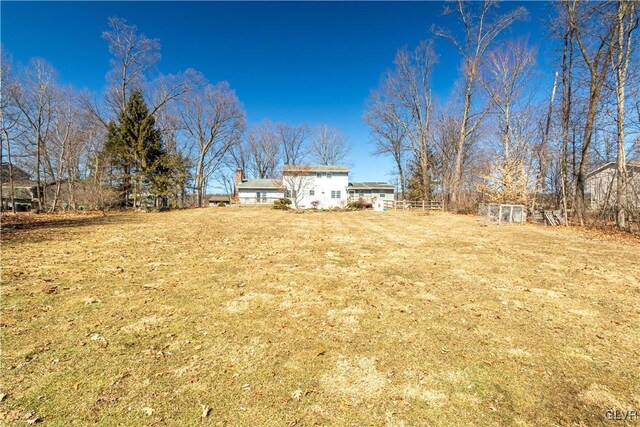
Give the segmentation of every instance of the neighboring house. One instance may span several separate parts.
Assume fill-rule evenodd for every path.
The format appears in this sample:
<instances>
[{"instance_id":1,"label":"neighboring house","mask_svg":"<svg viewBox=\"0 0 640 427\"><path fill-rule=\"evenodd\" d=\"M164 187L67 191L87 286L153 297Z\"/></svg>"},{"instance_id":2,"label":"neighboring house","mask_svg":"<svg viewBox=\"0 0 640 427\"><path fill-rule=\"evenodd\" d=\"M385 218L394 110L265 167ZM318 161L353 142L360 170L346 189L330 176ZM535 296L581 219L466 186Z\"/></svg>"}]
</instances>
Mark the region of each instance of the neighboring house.
<instances>
[{"instance_id":1,"label":"neighboring house","mask_svg":"<svg viewBox=\"0 0 640 427\"><path fill-rule=\"evenodd\" d=\"M212 195L208 198L208 202L209 206L217 206L222 203L222 204L229 205L233 196L234 195L226 194L214 194L216 195Z\"/></svg>"},{"instance_id":2,"label":"neighboring house","mask_svg":"<svg viewBox=\"0 0 640 427\"><path fill-rule=\"evenodd\" d=\"M16 211L25 211L37 208L37 182L32 180L28 173L12 164L13 189L14 199L16 207ZM12 188L9 177L9 163L2 163L1 168L0 180L2 188L2 196L1 205L4 210L12 210Z\"/></svg>"},{"instance_id":3,"label":"neighboring house","mask_svg":"<svg viewBox=\"0 0 640 427\"><path fill-rule=\"evenodd\" d=\"M588 174L586 182L586 189L592 208L596 209L615 205L617 187L616 170L616 166L615 162L610 162L599 167ZM627 162L628 183L627 196L627 202L630 208L640 209L640 162Z\"/></svg>"},{"instance_id":4,"label":"neighboring house","mask_svg":"<svg viewBox=\"0 0 640 427\"><path fill-rule=\"evenodd\" d=\"M236 170L236 185L234 195L234 199L241 204L272 204L275 200L286 197L291 200L293 208L321 208L344 207L348 203L351 190L356 201L359 197L370 201L374 198L394 198L394 187L390 184L381 182L349 183L350 167L343 165L284 165L282 169L282 179L242 179L242 171Z\"/></svg>"},{"instance_id":5,"label":"neighboring house","mask_svg":"<svg viewBox=\"0 0 640 427\"><path fill-rule=\"evenodd\" d=\"M238 196L238 200L240 204L247 204L251 205L262 204L273 204L277 199L284 198L285 192L281 181L276 179L248 179L236 184Z\"/></svg>"},{"instance_id":6,"label":"neighboring house","mask_svg":"<svg viewBox=\"0 0 640 427\"><path fill-rule=\"evenodd\" d=\"M342 165L285 165L282 170L283 178L282 182L286 189L286 196L291 200L294 208L304 208L317 207L321 208L342 207L347 204L347 190L350 170L348 166Z\"/></svg>"},{"instance_id":7,"label":"neighboring house","mask_svg":"<svg viewBox=\"0 0 640 427\"><path fill-rule=\"evenodd\" d=\"M368 202L372 202L377 199L383 199L394 200L395 187L389 183L381 182L353 182L348 184L348 196L350 201L355 201L361 199Z\"/></svg>"}]
</instances>

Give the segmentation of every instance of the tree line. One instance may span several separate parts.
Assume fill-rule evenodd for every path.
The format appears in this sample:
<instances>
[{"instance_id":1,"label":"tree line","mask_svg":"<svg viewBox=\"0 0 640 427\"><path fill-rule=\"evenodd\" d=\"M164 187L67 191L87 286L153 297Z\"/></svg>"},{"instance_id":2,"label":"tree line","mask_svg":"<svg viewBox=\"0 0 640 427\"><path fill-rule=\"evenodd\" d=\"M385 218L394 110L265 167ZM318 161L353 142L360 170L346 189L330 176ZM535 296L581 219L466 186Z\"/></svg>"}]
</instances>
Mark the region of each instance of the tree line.
<instances>
[{"instance_id":1,"label":"tree line","mask_svg":"<svg viewBox=\"0 0 640 427\"><path fill-rule=\"evenodd\" d=\"M1 75L2 87L1 123L2 161L9 163L10 181L12 166L19 167L34 176L38 210L52 212L59 209L102 209L114 206L153 207L203 206L208 187L213 183L231 193L236 169L241 168L245 177L270 178L278 174L282 165L304 162L331 164L344 162L349 151L347 139L339 130L326 125L275 123L266 120L248 129L243 105L228 82L210 83L202 74L191 68L174 75L156 74L155 70L160 57L160 41L144 35L122 18L109 18L108 30L102 33L111 55L106 91L99 95L60 85L55 68L42 58L35 58L25 65L15 65L8 52L2 49Z\"/></svg>"},{"instance_id":2,"label":"tree line","mask_svg":"<svg viewBox=\"0 0 640 427\"><path fill-rule=\"evenodd\" d=\"M555 76L544 82L537 61L540 47L531 44L526 37L512 36L508 32L515 22L529 19L527 10L521 6L502 14L497 1L472 2L456 1L445 5L444 14L456 17L457 25L447 28L432 26L431 39L420 42L414 49L402 48L398 50L392 67L382 75L379 87L370 96L364 118L370 128L377 155L388 156L394 160L401 193L412 200L442 197L449 209L472 210L481 202L522 203L532 208L537 205L560 206L565 217L572 217L581 224L585 224L588 204L585 186L588 174L595 166L610 162L616 163L616 190L609 207L599 214L615 220L618 227L628 228L630 217L638 221L637 205L629 201L629 174L626 161L640 158L640 119L638 50L635 35L639 18L637 1L596 1L564 0L555 3L544 23L549 29L546 42ZM459 78L446 102L438 102L433 95L433 73L452 70L438 70L437 40L455 48L459 56Z\"/></svg>"},{"instance_id":3,"label":"tree line","mask_svg":"<svg viewBox=\"0 0 640 427\"><path fill-rule=\"evenodd\" d=\"M456 19L450 27L433 26L429 31L432 37L411 48L401 47L369 97L363 117L371 131L374 154L393 158L400 196L408 200L442 198L449 210L470 211L480 202L522 203L528 206L560 206L564 216L583 224L588 220L587 174L600 164L616 162L616 188L609 207L599 214L625 229L639 217L629 196L628 161L640 158L640 71L635 38L639 20L638 1L601 1L565 0L554 3L542 25L549 29L542 47L512 32L515 23L531 18L524 7L511 7L504 13L496 0L447 2L442 13ZM103 35L111 56L105 91L98 95L59 84L54 66L36 57L25 65L16 64L2 48L1 87L2 161L17 165L36 177L39 210L104 208L108 206L203 206L207 189L214 184L231 192L237 167L245 177L268 178L276 176L284 164L337 164L346 161L350 144L340 130L324 125L261 122L247 129L245 108L228 82L211 83L193 68L173 75L157 74L161 42L144 35L122 18L111 18ZM440 67L436 46L444 43L459 53L458 80L444 101L434 96L433 73L452 73ZM544 54L553 69L551 76L544 74L537 58Z\"/></svg>"}]
</instances>

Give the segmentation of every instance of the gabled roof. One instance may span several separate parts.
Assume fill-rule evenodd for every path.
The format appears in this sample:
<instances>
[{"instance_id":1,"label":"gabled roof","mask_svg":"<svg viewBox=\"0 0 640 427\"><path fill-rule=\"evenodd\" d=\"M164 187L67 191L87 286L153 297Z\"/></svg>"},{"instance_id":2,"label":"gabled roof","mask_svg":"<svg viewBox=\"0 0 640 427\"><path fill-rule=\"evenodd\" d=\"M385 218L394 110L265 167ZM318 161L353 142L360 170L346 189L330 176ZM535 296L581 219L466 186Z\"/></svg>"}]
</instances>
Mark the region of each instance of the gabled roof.
<instances>
[{"instance_id":1,"label":"gabled roof","mask_svg":"<svg viewBox=\"0 0 640 427\"><path fill-rule=\"evenodd\" d=\"M315 165L304 164L300 165L284 165L282 169L283 173L288 172L297 172L301 171L312 172L344 172L348 173L350 170L349 166L345 165Z\"/></svg>"},{"instance_id":2,"label":"gabled roof","mask_svg":"<svg viewBox=\"0 0 640 427\"><path fill-rule=\"evenodd\" d=\"M348 184L348 189L353 190L394 190L395 188L394 186L388 183L384 182L352 182Z\"/></svg>"},{"instance_id":3,"label":"gabled roof","mask_svg":"<svg viewBox=\"0 0 640 427\"><path fill-rule=\"evenodd\" d=\"M238 187L240 190L253 189L278 189L276 190L282 189L282 181L275 179L248 179L239 184Z\"/></svg>"},{"instance_id":4,"label":"gabled roof","mask_svg":"<svg viewBox=\"0 0 640 427\"><path fill-rule=\"evenodd\" d=\"M587 174L587 177L590 177L606 169L611 168L615 168L617 163L613 162L609 162L604 164L593 170ZM628 161L626 164L627 169L629 169L640 170L640 162L634 161Z\"/></svg>"},{"instance_id":5,"label":"gabled roof","mask_svg":"<svg viewBox=\"0 0 640 427\"><path fill-rule=\"evenodd\" d=\"M22 169L12 164L12 174L14 185L14 187L20 186L21 187L32 187L37 185L37 182L33 181L28 173ZM9 163L3 162L1 166L0 175L0 181L4 186L9 185Z\"/></svg>"},{"instance_id":6,"label":"gabled roof","mask_svg":"<svg viewBox=\"0 0 640 427\"><path fill-rule=\"evenodd\" d=\"M209 196L208 200L211 202L229 201L233 195L227 194L214 194Z\"/></svg>"}]
</instances>

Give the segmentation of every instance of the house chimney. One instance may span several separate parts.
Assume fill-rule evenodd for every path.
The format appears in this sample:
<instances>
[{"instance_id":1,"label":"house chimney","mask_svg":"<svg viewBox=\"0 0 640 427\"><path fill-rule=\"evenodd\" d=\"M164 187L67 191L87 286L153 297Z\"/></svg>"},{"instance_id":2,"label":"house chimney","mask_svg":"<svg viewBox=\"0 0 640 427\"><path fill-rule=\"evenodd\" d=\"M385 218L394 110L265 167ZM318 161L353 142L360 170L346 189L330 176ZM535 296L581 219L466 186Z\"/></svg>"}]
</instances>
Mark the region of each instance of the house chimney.
<instances>
[{"instance_id":1,"label":"house chimney","mask_svg":"<svg viewBox=\"0 0 640 427\"><path fill-rule=\"evenodd\" d=\"M235 201L239 201L239 186L242 182L242 169L237 167L236 172L235 180L234 197Z\"/></svg>"}]
</instances>

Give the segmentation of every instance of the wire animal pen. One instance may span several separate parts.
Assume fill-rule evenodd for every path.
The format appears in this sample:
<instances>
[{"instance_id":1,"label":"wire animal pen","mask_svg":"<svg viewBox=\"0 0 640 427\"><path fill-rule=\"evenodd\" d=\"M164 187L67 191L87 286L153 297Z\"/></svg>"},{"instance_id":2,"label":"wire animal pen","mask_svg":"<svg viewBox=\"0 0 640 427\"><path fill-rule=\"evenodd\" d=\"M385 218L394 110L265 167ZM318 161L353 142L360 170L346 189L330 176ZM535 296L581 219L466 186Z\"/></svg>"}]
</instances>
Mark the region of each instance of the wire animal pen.
<instances>
[{"instance_id":1,"label":"wire animal pen","mask_svg":"<svg viewBox=\"0 0 640 427\"><path fill-rule=\"evenodd\" d=\"M478 214L481 219L499 224L523 224L526 220L526 207L523 205L499 204L480 204Z\"/></svg>"}]
</instances>

